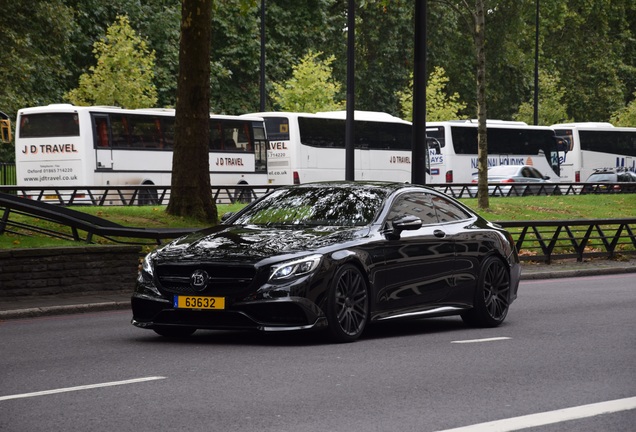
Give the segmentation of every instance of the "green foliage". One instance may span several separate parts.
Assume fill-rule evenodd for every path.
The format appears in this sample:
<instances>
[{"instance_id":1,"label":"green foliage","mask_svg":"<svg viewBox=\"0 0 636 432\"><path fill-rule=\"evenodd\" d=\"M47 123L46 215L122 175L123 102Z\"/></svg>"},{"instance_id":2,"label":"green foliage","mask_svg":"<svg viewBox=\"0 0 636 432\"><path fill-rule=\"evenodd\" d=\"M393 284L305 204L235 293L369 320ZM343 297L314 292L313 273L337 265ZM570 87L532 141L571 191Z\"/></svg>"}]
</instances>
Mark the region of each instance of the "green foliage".
<instances>
[{"instance_id":1,"label":"green foliage","mask_svg":"<svg viewBox=\"0 0 636 432\"><path fill-rule=\"evenodd\" d=\"M274 102L278 108L284 111L303 112L331 111L343 109L345 101L339 101L335 99L342 85L333 79L331 65L336 57L332 55L323 60L317 58L324 53L311 51L301 59L299 64L293 67L292 77L284 83L273 83L274 92L273 97Z\"/></svg>"},{"instance_id":2,"label":"green foliage","mask_svg":"<svg viewBox=\"0 0 636 432\"><path fill-rule=\"evenodd\" d=\"M538 109L539 119L538 123L541 125L550 125L558 123L564 123L574 121L567 115L567 106L562 102L566 92L559 86L560 80L558 73L551 75L543 70L539 70L539 96L538 101L539 105ZM534 101L529 101L521 104L517 113L514 117L515 120L523 121L529 124L534 124Z\"/></svg>"},{"instance_id":3,"label":"green foliage","mask_svg":"<svg viewBox=\"0 0 636 432\"><path fill-rule=\"evenodd\" d=\"M435 67L433 71L428 78L426 90L426 121L441 121L454 120L462 118L460 112L466 108L466 104L460 101L458 93L447 94L446 87L449 80L442 67ZM403 118L411 121L413 108L412 73L411 80L407 89L398 93Z\"/></svg>"},{"instance_id":4,"label":"green foliage","mask_svg":"<svg viewBox=\"0 0 636 432\"><path fill-rule=\"evenodd\" d=\"M629 127L636 127L636 93L634 93L634 99L625 107L614 112L609 120L616 126Z\"/></svg>"},{"instance_id":5,"label":"green foliage","mask_svg":"<svg viewBox=\"0 0 636 432\"><path fill-rule=\"evenodd\" d=\"M216 113L239 114L260 110L260 1L252 0L215 0L212 23L211 81L211 110ZM332 53L334 47L341 43L342 26L341 17L335 6L342 0L266 0L266 50L265 61L267 106L271 108L273 82L283 82L291 77L292 67L298 63L301 57L311 49L326 47L325 52Z\"/></svg>"},{"instance_id":6,"label":"green foliage","mask_svg":"<svg viewBox=\"0 0 636 432\"><path fill-rule=\"evenodd\" d=\"M116 22L108 28L106 38L102 40L95 42L93 51L98 65L89 67L90 73L81 74L79 81L79 87L67 93L66 97L73 103L77 105L109 105L127 108L154 107L157 101L156 87L153 83L155 52L148 49L146 41L142 40L130 26L129 19L125 16L119 16Z\"/></svg>"},{"instance_id":7,"label":"green foliage","mask_svg":"<svg viewBox=\"0 0 636 432\"><path fill-rule=\"evenodd\" d=\"M414 2L410 0L396 0L386 1L377 1L355 2L359 5L356 9L355 48L355 108L359 110L380 111L396 115L400 112L400 102L397 94L407 83L413 68L414 27L413 22ZM339 67L335 67L337 79L341 82L346 82L346 62L347 58L346 31L338 41L339 45L334 53L338 57ZM343 19L347 19L344 12Z\"/></svg>"},{"instance_id":8,"label":"green foliage","mask_svg":"<svg viewBox=\"0 0 636 432\"><path fill-rule=\"evenodd\" d=\"M636 58L625 54L634 52L636 4L633 0L571 0L561 2L555 1L541 1L542 35L542 64L548 64L560 73L561 84L565 91L564 102L568 108L569 116L577 121L607 121L612 113L623 106L627 97L633 93L636 74ZM631 82L631 88L625 84Z\"/></svg>"},{"instance_id":9,"label":"green foliage","mask_svg":"<svg viewBox=\"0 0 636 432\"><path fill-rule=\"evenodd\" d=\"M72 9L66 6L64 0L16 0L14 1L3 1L0 7L0 42L2 46L0 62L0 110L6 113L14 121L17 110L26 106L42 105L59 101L63 93L63 87L69 71L64 59L68 53L70 37L75 27Z\"/></svg>"},{"instance_id":10,"label":"green foliage","mask_svg":"<svg viewBox=\"0 0 636 432\"><path fill-rule=\"evenodd\" d=\"M153 83L157 93L156 106L175 106L178 68L178 49L181 1L168 0L13 0L4 2L0 16L0 36L3 46L0 68L0 109L14 120L18 108L61 102L65 94L78 85L80 76L95 66L94 43L106 37L106 30L120 14L128 16L130 25L156 54ZM624 109L636 90L636 3L632 0L540 0L540 67L553 75L558 74L568 117L577 121L606 121ZM383 111L398 115L400 110L398 92L406 87L413 68L414 2L410 0L364 0L356 3L356 58L355 103L357 109ZM283 83L292 77L292 69L309 50L324 52L324 57L335 56L332 66L334 80L344 84L346 80L347 41L347 2L339 0L267 0L266 33L266 85L271 109L273 82ZM259 110L260 0L215 0L212 20L211 109L219 113L238 114ZM534 73L535 1L501 0L484 0L487 12L486 19L487 104L489 118L512 119L522 103L532 100ZM451 0L428 1L427 36L427 70L442 66L448 78L446 94L457 94L467 105L461 114L476 117L475 53L471 19L462 5L472 8L474 3ZM342 86L335 100L345 99Z\"/></svg>"}]
</instances>

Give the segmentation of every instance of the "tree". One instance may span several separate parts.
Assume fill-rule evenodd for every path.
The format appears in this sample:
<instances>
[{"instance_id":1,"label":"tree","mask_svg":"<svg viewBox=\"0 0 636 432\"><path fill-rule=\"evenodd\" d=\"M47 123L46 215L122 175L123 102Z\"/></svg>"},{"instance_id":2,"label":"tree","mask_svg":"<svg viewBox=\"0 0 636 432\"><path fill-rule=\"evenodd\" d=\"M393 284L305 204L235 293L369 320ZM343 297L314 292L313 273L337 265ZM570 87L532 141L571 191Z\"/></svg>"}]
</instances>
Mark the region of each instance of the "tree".
<instances>
[{"instance_id":1,"label":"tree","mask_svg":"<svg viewBox=\"0 0 636 432\"><path fill-rule=\"evenodd\" d=\"M333 79L331 65L335 59L333 55L323 60L317 59L323 52L311 52L302 57L299 64L293 67L292 77L284 83L273 83L273 100L276 106L283 111L306 112L329 111L344 109L344 101L335 101L336 96L340 90L341 84Z\"/></svg>"},{"instance_id":2,"label":"tree","mask_svg":"<svg viewBox=\"0 0 636 432\"><path fill-rule=\"evenodd\" d=\"M486 77L486 56L485 47L486 43L485 20L485 0L475 0L475 4L474 9L471 9L466 0L458 5L450 0L440 0L462 17L473 38L475 52L476 66L476 84L478 132L478 154L477 158L478 178L478 207L481 209L488 209L489 204L487 170L488 166L487 131Z\"/></svg>"},{"instance_id":3,"label":"tree","mask_svg":"<svg viewBox=\"0 0 636 432\"><path fill-rule=\"evenodd\" d=\"M210 99L210 57L212 0L182 0L181 25L181 33L179 49L179 74L177 89L174 151L170 202L166 210L170 215L191 217L213 224L217 223L218 215L216 205L212 197L211 190L209 159L209 147L210 131L209 127Z\"/></svg>"},{"instance_id":4,"label":"tree","mask_svg":"<svg viewBox=\"0 0 636 432\"><path fill-rule=\"evenodd\" d=\"M478 207L481 209L488 209L489 205L487 172L488 168L487 129L486 81L485 24L485 19L484 0L475 0L475 11L473 16L474 22L474 36L477 64L476 72L477 94L478 141Z\"/></svg>"},{"instance_id":5,"label":"tree","mask_svg":"<svg viewBox=\"0 0 636 432\"><path fill-rule=\"evenodd\" d=\"M211 86L211 108L214 113L238 114L257 111L260 105L260 94L259 90L260 78L260 1L250 0L215 0L212 21ZM318 48L329 55L333 54L332 48L342 42L342 26L340 15L334 11L340 0L266 0L266 87L270 96L273 82L284 82L292 76L292 69L309 50ZM271 105L271 97L269 97L267 105Z\"/></svg>"},{"instance_id":6,"label":"tree","mask_svg":"<svg viewBox=\"0 0 636 432\"><path fill-rule=\"evenodd\" d=\"M580 122L585 121L607 121L612 113L624 105L627 98L633 93L636 76L636 60L633 55L635 48L634 39L636 28L634 21L636 14L636 3L632 0L569 0L565 2L554 1L541 1L542 28L544 32L542 48L544 63L548 63L559 72L562 86L565 90L564 101L567 105L569 116Z\"/></svg>"},{"instance_id":7,"label":"tree","mask_svg":"<svg viewBox=\"0 0 636 432\"><path fill-rule=\"evenodd\" d=\"M540 70L539 73L539 124L548 125L574 121L567 115L567 106L563 103L565 92L560 86L559 73L549 74L544 70ZM525 102L520 105L519 110L514 117L515 120L523 121L529 124L533 124L534 120L534 102Z\"/></svg>"},{"instance_id":8,"label":"tree","mask_svg":"<svg viewBox=\"0 0 636 432\"><path fill-rule=\"evenodd\" d=\"M408 84L409 75L413 70L414 29L413 10L413 1L395 0L365 1L356 9L355 40L355 73L356 77L355 92L355 109L386 112L397 115L401 109L397 93ZM335 54L342 63L342 75L335 75L344 83L346 75L346 47L345 40L341 39L340 51Z\"/></svg>"},{"instance_id":9,"label":"tree","mask_svg":"<svg viewBox=\"0 0 636 432\"><path fill-rule=\"evenodd\" d=\"M610 120L615 126L630 127L636 127L636 93L634 93L634 99L625 107L614 112L610 118Z\"/></svg>"},{"instance_id":10,"label":"tree","mask_svg":"<svg viewBox=\"0 0 636 432\"><path fill-rule=\"evenodd\" d=\"M155 52L148 50L146 42L138 37L132 28L126 16L119 16L116 22L108 28L105 39L95 42L93 51L98 65L89 67L90 73L81 74L79 81L79 87L67 93L66 98L77 105L110 105L131 108L150 107L155 106L157 100L156 89L153 83Z\"/></svg>"},{"instance_id":11,"label":"tree","mask_svg":"<svg viewBox=\"0 0 636 432\"><path fill-rule=\"evenodd\" d=\"M460 101L459 95L455 93L449 95L445 89L449 80L442 67L437 66L433 69L427 81L426 96L426 113L427 121L439 121L454 120L462 118L460 112L466 108L466 104ZM413 102L412 79L412 73L409 86L405 90L398 93L403 118L412 121Z\"/></svg>"},{"instance_id":12,"label":"tree","mask_svg":"<svg viewBox=\"0 0 636 432\"><path fill-rule=\"evenodd\" d=\"M66 80L69 74L68 68L64 61L75 25L73 19L73 10L65 5L64 0L31 0L29 1L3 1L0 10L0 39L2 46L0 65L0 109L13 119L18 109L25 107L59 102L66 88Z\"/></svg>"}]
</instances>

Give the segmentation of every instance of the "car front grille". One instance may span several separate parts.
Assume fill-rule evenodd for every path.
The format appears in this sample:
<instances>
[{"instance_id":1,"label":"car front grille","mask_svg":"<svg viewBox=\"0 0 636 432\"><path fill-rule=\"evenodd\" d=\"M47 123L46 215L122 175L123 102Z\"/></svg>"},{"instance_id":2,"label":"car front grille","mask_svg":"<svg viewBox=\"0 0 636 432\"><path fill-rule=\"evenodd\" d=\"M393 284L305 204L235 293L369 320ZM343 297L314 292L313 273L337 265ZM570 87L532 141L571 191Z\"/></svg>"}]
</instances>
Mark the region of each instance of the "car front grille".
<instances>
[{"instance_id":1,"label":"car front grille","mask_svg":"<svg viewBox=\"0 0 636 432\"><path fill-rule=\"evenodd\" d=\"M159 284L159 288L167 292L175 294L193 295L194 294L200 295L204 294L225 295L236 293L250 286L255 276L255 270L254 266L236 265L200 264L161 264L155 267L156 280ZM197 270L206 272L209 277L205 288L201 289L194 288L191 283L191 277Z\"/></svg>"}]
</instances>

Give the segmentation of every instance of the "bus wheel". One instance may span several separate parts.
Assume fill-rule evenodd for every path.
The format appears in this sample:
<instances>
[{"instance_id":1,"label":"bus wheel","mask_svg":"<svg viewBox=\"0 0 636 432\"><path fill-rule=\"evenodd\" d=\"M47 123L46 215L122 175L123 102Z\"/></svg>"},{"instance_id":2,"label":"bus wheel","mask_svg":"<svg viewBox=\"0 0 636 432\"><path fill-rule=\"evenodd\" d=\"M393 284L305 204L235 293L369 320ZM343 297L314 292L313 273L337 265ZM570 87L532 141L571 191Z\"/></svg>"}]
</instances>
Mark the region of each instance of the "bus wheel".
<instances>
[{"instance_id":1,"label":"bus wheel","mask_svg":"<svg viewBox=\"0 0 636 432\"><path fill-rule=\"evenodd\" d=\"M256 196L254 190L250 188L243 188L239 189L235 189L233 199L233 203L241 203L246 204L252 202ZM247 183L243 183L239 185L247 185Z\"/></svg>"},{"instance_id":2,"label":"bus wheel","mask_svg":"<svg viewBox=\"0 0 636 432\"><path fill-rule=\"evenodd\" d=\"M147 189L142 189L144 190L139 190L138 199L137 198L138 205L155 205L159 204L159 202L157 190ZM142 185L154 185L151 183L145 183Z\"/></svg>"}]
</instances>

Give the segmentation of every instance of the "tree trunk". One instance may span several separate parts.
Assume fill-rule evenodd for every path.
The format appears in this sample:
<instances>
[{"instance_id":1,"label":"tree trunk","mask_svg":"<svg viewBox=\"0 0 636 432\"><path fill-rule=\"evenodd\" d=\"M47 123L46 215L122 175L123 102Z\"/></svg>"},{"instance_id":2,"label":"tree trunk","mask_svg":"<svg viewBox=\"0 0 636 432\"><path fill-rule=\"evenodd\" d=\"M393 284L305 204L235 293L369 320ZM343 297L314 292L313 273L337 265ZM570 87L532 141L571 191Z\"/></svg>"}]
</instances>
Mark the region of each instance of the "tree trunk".
<instances>
[{"instance_id":1,"label":"tree trunk","mask_svg":"<svg viewBox=\"0 0 636 432\"><path fill-rule=\"evenodd\" d=\"M218 217L216 206L211 193L209 161L210 64L211 20L212 0L182 0L181 31L179 54L179 72L177 90L175 133L170 200L167 209L168 213L177 216L186 216L216 224Z\"/></svg>"},{"instance_id":2,"label":"tree trunk","mask_svg":"<svg viewBox=\"0 0 636 432\"><path fill-rule=\"evenodd\" d=\"M478 208L483 209L489 209L488 182L487 176L488 164L487 135L486 84L486 69L485 46L485 21L484 0L476 0L475 27L475 42L477 61L477 104L478 126Z\"/></svg>"}]
</instances>

